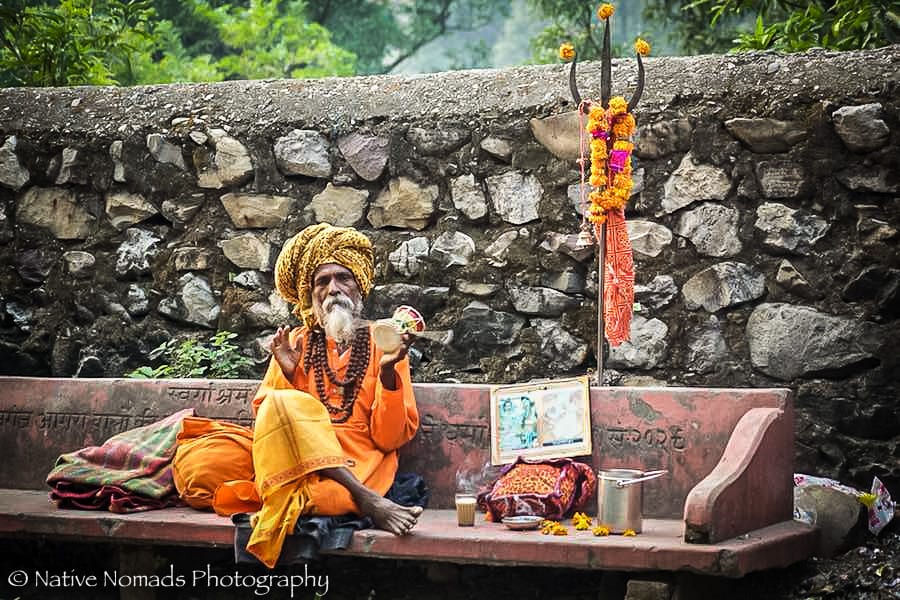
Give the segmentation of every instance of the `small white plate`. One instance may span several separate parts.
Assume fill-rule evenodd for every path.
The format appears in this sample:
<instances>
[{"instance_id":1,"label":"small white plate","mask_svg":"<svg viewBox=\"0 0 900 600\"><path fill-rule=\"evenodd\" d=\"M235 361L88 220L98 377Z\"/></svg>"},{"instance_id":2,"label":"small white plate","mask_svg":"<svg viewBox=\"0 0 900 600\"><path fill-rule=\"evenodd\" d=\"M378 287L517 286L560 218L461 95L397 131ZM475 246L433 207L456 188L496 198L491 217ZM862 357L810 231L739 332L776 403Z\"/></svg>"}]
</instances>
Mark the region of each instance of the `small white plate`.
<instances>
[{"instance_id":1,"label":"small white plate","mask_svg":"<svg viewBox=\"0 0 900 600\"><path fill-rule=\"evenodd\" d=\"M544 518L539 516L532 516L523 515L519 516L513 516L502 518L502 523L512 530L530 530L539 528L540 525Z\"/></svg>"}]
</instances>

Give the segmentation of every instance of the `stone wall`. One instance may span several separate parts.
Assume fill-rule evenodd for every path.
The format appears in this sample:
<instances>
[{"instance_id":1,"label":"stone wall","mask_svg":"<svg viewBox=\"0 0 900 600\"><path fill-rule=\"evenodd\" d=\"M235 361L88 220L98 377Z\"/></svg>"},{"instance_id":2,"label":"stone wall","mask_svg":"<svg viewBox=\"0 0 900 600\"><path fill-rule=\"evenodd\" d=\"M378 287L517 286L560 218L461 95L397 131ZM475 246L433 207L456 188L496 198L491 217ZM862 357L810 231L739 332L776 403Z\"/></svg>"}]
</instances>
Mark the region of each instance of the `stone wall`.
<instances>
[{"instance_id":1,"label":"stone wall","mask_svg":"<svg viewBox=\"0 0 900 600\"><path fill-rule=\"evenodd\" d=\"M169 337L231 329L263 368L266 336L292 317L273 289L272 266L283 241L317 220L361 227L376 243L379 285L370 298L369 315L384 317L400 302L421 307L432 329L447 332L448 343L420 341L416 380L509 382L584 372L595 364L597 264L593 249L576 246L579 218L578 120L568 96L566 69L562 65L415 76L116 88L0 89L0 373L47 376L117 376L148 361L147 353ZM755 54L647 60L647 90L637 110L636 187L628 211L638 282L632 341L607 352L614 383L707 386L789 386L797 392L799 469L867 485L876 474L900 492L897 341L900 337L900 260L896 251L900 221L898 46L866 53ZM633 60L614 62L613 92L631 95L637 75ZM584 96L599 92L599 64L587 64L578 73Z\"/></svg>"}]
</instances>

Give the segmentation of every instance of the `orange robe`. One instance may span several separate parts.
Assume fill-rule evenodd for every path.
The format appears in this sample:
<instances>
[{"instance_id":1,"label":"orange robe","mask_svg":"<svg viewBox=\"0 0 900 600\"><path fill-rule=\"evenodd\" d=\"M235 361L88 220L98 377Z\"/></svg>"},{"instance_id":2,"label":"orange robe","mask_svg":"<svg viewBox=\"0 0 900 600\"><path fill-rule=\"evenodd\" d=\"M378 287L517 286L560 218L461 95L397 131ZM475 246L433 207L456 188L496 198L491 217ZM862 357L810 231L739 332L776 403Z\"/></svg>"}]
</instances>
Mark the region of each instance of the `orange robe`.
<instances>
[{"instance_id":1,"label":"orange robe","mask_svg":"<svg viewBox=\"0 0 900 600\"><path fill-rule=\"evenodd\" d=\"M395 364L397 390L384 390L379 377L382 353L370 340L370 360L349 419L342 423L331 423L330 416L318 396L313 368L306 372L298 366L293 381L288 381L273 357L252 405L256 418L253 443L253 463L256 481L228 481L217 487L212 507L221 515L258 510L251 522L254 528L247 549L270 567L276 563L285 536L291 532L299 515L335 516L359 511L348 490L333 480L317 475L316 470L332 467L346 466L365 486L384 496L394 480L398 463L397 450L414 437L419 419L412 388L408 358ZM335 343L329 339L326 344L329 364L339 378L345 377L351 353L338 354ZM326 392L332 405L340 405L343 391L326 378ZM291 332L291 342L306 331L298 328ZM308 338L304 334L301 357Z\"/></svg>"},{"instance_id":2,"label":"orange robe","mask_svg":"<svg viewBox=\"0 0 900 600\"><path fill-rule=\"evenodd\" d=\"M221 482L235 480L252 480L254 476L252 453L253 433L251 429L229 422L221 422L201 417L187 417L183 421L181 430L177 437L177 447L173 462L173 473L174 483L182 499L191 507L200 510L213 508L214 493ZM210 465L210 456L214 457L215 465Z\"/></svg>"}]
</instances>

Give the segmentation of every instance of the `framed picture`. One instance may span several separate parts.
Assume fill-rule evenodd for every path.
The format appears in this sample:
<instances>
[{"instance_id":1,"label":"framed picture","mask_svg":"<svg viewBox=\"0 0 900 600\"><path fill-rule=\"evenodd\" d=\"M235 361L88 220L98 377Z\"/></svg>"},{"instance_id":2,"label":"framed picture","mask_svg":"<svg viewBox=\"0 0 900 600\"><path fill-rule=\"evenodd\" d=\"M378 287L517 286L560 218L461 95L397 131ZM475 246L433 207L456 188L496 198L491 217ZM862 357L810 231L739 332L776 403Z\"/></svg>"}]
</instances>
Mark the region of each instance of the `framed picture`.
<instances>
[{"instance_id":1,"label":"framed picture","mask_svg":"<svg viewBox=\"0 0 900 600\"><path fill-rule=\"evenodd\" d=\"M587 455L592 454L588 376L581 377L515 385L494 387L491 391L491 460L494 465L508 464L515 461L518 456L529 459L544 459Z\"/></svg>"}]
</instances>

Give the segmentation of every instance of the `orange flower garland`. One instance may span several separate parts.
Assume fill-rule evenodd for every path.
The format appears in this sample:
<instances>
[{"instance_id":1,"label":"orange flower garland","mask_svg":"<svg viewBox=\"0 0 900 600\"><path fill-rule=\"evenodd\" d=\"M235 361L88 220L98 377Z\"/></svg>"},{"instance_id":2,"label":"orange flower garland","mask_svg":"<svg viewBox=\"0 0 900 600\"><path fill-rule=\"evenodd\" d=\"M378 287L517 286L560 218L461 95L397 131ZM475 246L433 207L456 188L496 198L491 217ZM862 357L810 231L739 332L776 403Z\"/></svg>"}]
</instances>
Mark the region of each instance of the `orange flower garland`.
<instances>
[{"instance_id":1,"label":"orange flower garland","mask_svg":"<svg viewBox=\"0 0 900 600\"><path fill-rule=\"evenodd\" d=\"M590 158L591 166L589 183L596 189L589 194L590 205L588 209L588 219L595 224L603 224L609 211L623 209L629 198L633 187L631 154L634 147L630 140L636 128L634 117L627 110L627 103L623 97L613 97L609 103L609 108L605 110L600 105L593 105L589 112L586 130L591 137L590 144Z\"/></svg>"}]
</instances>

